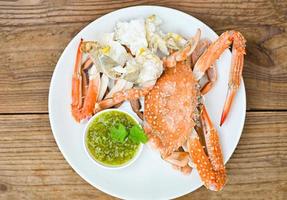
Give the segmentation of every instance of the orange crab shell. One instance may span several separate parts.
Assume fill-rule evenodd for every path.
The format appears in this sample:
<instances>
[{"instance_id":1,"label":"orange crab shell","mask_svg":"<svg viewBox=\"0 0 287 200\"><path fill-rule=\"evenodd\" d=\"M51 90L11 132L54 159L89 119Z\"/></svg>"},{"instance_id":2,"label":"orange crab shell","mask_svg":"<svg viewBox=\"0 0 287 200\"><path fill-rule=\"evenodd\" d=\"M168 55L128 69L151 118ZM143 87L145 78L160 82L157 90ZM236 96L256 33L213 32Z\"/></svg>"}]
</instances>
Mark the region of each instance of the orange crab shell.
<instances>
[{"instance_id":1,"label":"orange crab shell","mask_svg":"<svg viewBox=\"0 0 287 200\"><path fill-rule=\"evenodd\" d=\"M191 69L183 63L177 63L176 67L166 69L161 77L157 81L153 88L145 98L145 108L144 115L145 121L151 129L151 132L147 133L149 138L160 151L161 155L165 157L169 155L176 150L186 142L187 138L195 124L193 120L193 114L198 102L197 99L197 82L194 78Z\"/></svg>"}]
</instances>

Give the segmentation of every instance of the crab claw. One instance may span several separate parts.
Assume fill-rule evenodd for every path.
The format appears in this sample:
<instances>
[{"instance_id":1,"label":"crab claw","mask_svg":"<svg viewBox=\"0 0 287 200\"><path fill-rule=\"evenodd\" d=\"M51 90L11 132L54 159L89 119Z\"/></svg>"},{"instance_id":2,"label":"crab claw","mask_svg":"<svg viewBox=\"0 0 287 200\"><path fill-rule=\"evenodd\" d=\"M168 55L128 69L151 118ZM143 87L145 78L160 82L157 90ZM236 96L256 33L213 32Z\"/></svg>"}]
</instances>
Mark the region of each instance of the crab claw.
<instances>
[{"instance_id":1,"label":"crab claw","mask_svg":"<svg viewBox=\"0 0 287 200\"><path fill-rule=\"evenodd\" d=\"M222 34L216 41L209 46L207 50L203 53L195 64L193 72L196 79L199 80L229 46L232 45L232 57L231 68L229 78L229 89L227 97L221 119L220 125L223 124L227 116L233 101L236 92L240 85L242 74L243 66L245 51L245 46L246 41L241 33L236 31L227 31Z\"/></svg>"},{"instance_id":2,"label":"crab claw","mask_svg":"<svg viewBox=\"0 0 287 200\"><path fill-rule=\"evenodd\" d=\"M203 182L207 189L215 191L221 191L224 186L226 182L226 175L224 167L223 169L215 170L209 158L205 153L198 136L195 130L193 130L190 137L187 141L187 147L190 154L191 159L195 166Z\"/></svg>"},{"instance_id":3,"label":"crab claw","mask_svg":"<svg viewBox=\"0 0 287 200\"><path fill-rule=\"evenodd\" d=\"M211 162L213 169L217 171L221 170L224 172L225 170L223 156L220 143L219 137L218 133L211 120L205 106L203 105L201 118L203 126L204 135L206 143L206 146L209 157L209 159Z\"/></svg>"}]
</instances>

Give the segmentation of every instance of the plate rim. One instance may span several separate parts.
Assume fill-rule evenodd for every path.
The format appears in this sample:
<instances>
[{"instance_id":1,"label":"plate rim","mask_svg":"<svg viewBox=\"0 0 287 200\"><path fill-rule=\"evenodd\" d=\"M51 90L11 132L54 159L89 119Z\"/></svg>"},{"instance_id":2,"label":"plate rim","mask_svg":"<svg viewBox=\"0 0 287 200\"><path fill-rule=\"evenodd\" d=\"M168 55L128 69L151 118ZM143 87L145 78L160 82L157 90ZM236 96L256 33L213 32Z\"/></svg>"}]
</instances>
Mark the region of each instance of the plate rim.
<instances>
[{"instance_id":1,"label":"plate rim","mask_svg":"<svg viewBox=\"0 0 287 200\"><path fill-rule=\"evenodd\" d=\"M73 39L77 37L82 33L85 28L89 26L96 21L100 20L103 18L116 13L124 10L135 9L145 9L149 8L158 9L164 9L173 12L177 12L190 18L203 24L213 32L219 37L217 33L208 25L195 17L180 10L173 8L164 6L152 5L139 5L137 6L131 6L118 9L100 16L86 25L76 34L71 38L68 44L62 52L56 64L50 81L48 99L48 113L50 125L56 143L60 151L64 158L73 170L82 178L91 185L97 189L109 195L119 198L127 198L124 196L122 196L110 190L109 191L97 184L96 184L89 180L89 178L79 171L81 171L77 166L73 165L69 157L65 152L62 145L61 147L58 137L55 133L55 128L53 124L55 123L53 119L51 110L52 100L52 91L55 86L55 75L59 68L58 66L63 56L72 44ZM241 130L239 135L238 133L238 138L235 138L237 144L233 147L232 152L228 158L226 159L225 164L227 163L233 154L237 147L243 132L244 127L246 119L246 91L244 81L242 76L241 78L241 86L243 90L243 102L242 102L244 110L243 111L243 119L240 128ZM190 193L200 188L203 184L196 189L192 189L184 193L180 194L176 194L167 198L172 199L180 197Z\"/></svg>"}]
</instances>

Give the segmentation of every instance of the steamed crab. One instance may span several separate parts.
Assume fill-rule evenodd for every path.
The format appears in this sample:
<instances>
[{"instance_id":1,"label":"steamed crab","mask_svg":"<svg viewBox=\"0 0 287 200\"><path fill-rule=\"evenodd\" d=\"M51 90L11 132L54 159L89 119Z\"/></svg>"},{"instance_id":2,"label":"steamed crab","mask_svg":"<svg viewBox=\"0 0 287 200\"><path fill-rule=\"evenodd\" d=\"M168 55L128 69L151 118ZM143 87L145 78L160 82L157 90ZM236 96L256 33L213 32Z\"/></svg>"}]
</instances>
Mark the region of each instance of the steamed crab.
<instances>
[{"instance_id":1,"label":"steamed crab","mask_svg":"<svg viewBox=\"0 0 287 200\"><path fill-rule=\"evenodd\" d=\"M228 95L226 99L221 120L222 125L228 113L234 97L239 86L243 65L243 60L245 52L245 40L239 32L233 31L224 32L218 39L207 48L209 42L201 41L201 46L197 46L199 42L200 32L199 30L191 42L183 48L170 54L164 61L165 70L154 86L141 89L136 88L115 93L112 97L96 103L95 110L98 111L111 107L125 100L135 100L142 96L145 96L144 102L145 106L144 115L144 128L151 142L159 151L163 159L171 163L183 172L189 173L192 165L196 168L204 184L208 189L217 191L222 189L226 181L226 175L221 148L217 131L214 127L212 122L204 105L200 100L201 92L206 93L212 88L212 84L216 79L214 63L224 51L233 43L232 56L232 60ZM200 121L204 134L206 149L203 146L195 127L198 123ZM199 90L199 81L205 73L209 73L208 78L211 81ZM191 67L191 60L195 63L192 71Z\"/></svg>"},{"instance_id":2,"label":"steamed crab","mask_svg":"<svg viewBox=\"0 0 287 200\"><path fill-rule=\"evenodd\" d=\"M78 47L72 83L72 114L77 121L81 121L104 109L119 105L126 100L130 101L133 109L143 120L144 129L149 138L150 142L160 153L162 158L184 173L190 173L194 166L197 170L204 184L208 189L217 191L222 189L226 181L226 173L218 134L208 114L207 110L201 97L212 88L217 78L215 62L227 47L232 46L232 59L228 93L222 114L220 125L224 123L239 85L242 72L245 49L245 40L239 32L233 31L224 32L215 42L200 39L200 29L189 41L175 33L164 34L159 28L161 20L153 15L144 20L132 20L128 22L118 22L114 33L105 35L100 41L81 41ZM139 112L140 105L138 101L139 97L144 97L144 113ZM88 58L82 66L81 61L84 53L88 54ZM165 56L162 60L157 56L157 52ZM202 86L203 76L208 79ZM203 135L198 131L202 129Z\"/></svg>"}]
</instances>

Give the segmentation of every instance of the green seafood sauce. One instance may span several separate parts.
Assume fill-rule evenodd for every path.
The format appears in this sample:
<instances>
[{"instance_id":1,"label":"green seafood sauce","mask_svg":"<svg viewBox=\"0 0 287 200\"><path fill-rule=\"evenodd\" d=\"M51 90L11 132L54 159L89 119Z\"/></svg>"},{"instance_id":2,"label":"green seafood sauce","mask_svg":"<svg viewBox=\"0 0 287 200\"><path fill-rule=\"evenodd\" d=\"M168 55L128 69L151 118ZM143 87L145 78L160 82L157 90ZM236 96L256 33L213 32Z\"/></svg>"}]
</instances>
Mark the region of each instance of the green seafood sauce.
<instances>
[{"instance_id":1,"label":"green seafood sauce","mask_svg":"<svg viewBox=\"0 0 287 200\"><path fill-rule=\"evenodd\" d=\"M132 159L136 155L140 145L135 143L128 138L122 143L115 141L111 138L111 134L109 130L111 127L115 126L120 123L124 125L127 130L134 126L138 124L134 119L125 113L120 111L114 111L110 111L104 112L98 115L91 123L87 130L86 136L85 140L86 146L91 156L98 162L105 165L112 166L120 166L126 163Z\"/></svg>"}]
</instances>

